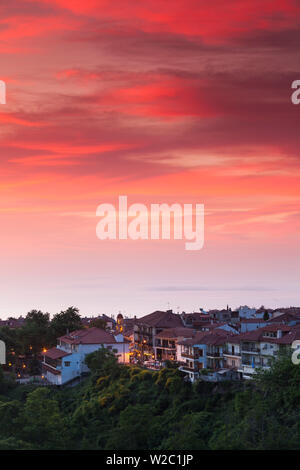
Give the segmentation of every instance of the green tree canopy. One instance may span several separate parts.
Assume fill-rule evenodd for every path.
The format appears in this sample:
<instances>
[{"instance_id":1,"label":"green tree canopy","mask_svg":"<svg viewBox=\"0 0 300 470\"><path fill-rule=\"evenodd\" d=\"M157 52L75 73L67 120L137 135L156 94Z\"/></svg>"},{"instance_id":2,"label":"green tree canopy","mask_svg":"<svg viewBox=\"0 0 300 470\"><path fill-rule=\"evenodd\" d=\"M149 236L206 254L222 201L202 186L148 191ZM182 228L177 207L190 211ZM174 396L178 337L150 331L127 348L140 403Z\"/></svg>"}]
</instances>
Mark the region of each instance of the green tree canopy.
<instances>
[{"instance_id":1,"label":"green tree canopy","mask_svg":"<svg viewBox=\"0 0 300 470\"><path fill-rule=\"evenodd\" d=\"M84 328L83 327L79 313L79 309L75 307L71 306L66 310L56 314L53 318L51 322L51 327L52 337L56 338L64 335L68 332L71 332L77 330Z\"/></svg>"}]
</instances>

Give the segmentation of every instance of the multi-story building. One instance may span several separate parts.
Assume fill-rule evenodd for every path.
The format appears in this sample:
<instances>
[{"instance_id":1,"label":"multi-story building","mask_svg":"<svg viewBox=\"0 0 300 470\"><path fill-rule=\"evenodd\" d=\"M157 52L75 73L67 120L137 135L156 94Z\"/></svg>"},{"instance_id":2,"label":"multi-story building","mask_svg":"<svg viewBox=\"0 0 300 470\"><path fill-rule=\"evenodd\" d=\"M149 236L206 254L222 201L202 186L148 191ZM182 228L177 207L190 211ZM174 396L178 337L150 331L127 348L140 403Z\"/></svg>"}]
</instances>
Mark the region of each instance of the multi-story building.
<instances>
[{"instance_id":1,"label":"multi-story building","mask_svg":"<svg viewBox=\"0 0 300 470\"><path fill-rule=\"evenodd\" d=\"M290 347L295 339L300 338L300 331L299 326L291 326L283 324L276 324L274 323L267 326L240 335L235 339L240 341L241 364L238 370L242 375L244 379L249 379L256 373L257 369L269 369L273 360L277 358L280 352Z\"/></svg>"},{"instance_id":2,"label":"multi-story building","mask_svg":"<svg viewBox=\"0 0 300 470\"><path fill-rule=\"evenodd\" d=\"M184 326L197 329L197 325L199 326L210 324L211 320L211 318L209 314L202 309L201 308L199 312L195 312L189 313L183 312L180 316L182 320Z\"/></svg>"},{"instance_id":3,"label":"multi-story building","mask_svg":"<svg viewBox=\"0 0 300 470\"><path fill-rule=\"evenodd\" d=\"M290 348L294 340L300 339L300 325L291 326L282 324L269 324L269 325L252 331L235 335L220 328L214 328L210 333L202 332L197 332L193 338L184 340L178 342L177 358L181 364L179 369L185 372L191 381L200 377L201 370L205 369L209 370L213 377L213 379L217 379L219 375L224 373L224 369L230 370L235 378L240 379L249 379L256 373L258 369L269 369L273 360L277 358L280 352Z\"/></svg>"},{"instance_id":4,"label":"multi-story building","mask_svg":"<svg viewBox=\"0 0 300 470\"><path fill-rule=\"evenodd\" d=\"M86 329L75 331L59 338L57 346L43 352L43 361L42 366L45 378L51 383L57 385L62 385L79 377L84 373L90 371L85 363L85 359L86 355L95 351L103 347L112 351L117 355L119 362L125 363L129 363L129 343L124 338L122 334L114 335L102 329L95 328Z\"/></svg>"},{"instance_id":5,"label":"multi-story building","mask_svg":"<svg viewBox=\"0 0 300 470\"><path fill-rule=\"evenodd\" d=\"M174 314L171 309L167 311L156 311L139 319L135 319L134 328L134 343L132 352L134 357L138 359L142 362L146 360L153 359L157 360L157 349L156 342L156 338L159 333L168 328L183 327L183 324L179 314Z\"/></svg>"},{"instance_id":6,"label":"multi-story building","mask_svg":"<svg viewBox=\"0 0 300 470\"><path fill-rule=\"evenodd\" d=\"M231 307L230 309L228 305L226 309L218 310L211 310L210 309L209 314L212 320L223 322L230 322L231 320L231 316L232 312Z\"/></svg>"},{"instance_id":7,"label":"multi-story building","mask_svg":"<svg viewBox=\"0 0 300 470\"><path fill-rule=\"evenodd\" d=\"M239 335L235 336L233 336L226 342L226 346L223 352L224 360L224 365L226 368L238 371L240 369L241 365L241 359L240 342Z\"/></svg>"},{"instance_id":8,"label":"multi-story building","mask_svg":"<svg viewBox=\"0 0 300 470\"><path fill-rule=\"evenodd\" d=\"M209 333L205 332L197 332L193 338L180 341L177 346L178 350L177 353L178 361L182 363L179 368L181 371L185 372L187 376L192 382L198 378L199 378L201 370L206 369L210 372L212 378L217 378L216 373L224 368L225 363L224 352L226 348L226 343L233 335L222 329L215 329Z\"/></svg>"},{"instance_id":9,"label":"multi-story building","mask_svg":"<svg viewBox=\"0 0 300 470\"><path fill-rule=\"evenodd\" d=\"M200 346L201 338L205 333L197 333L197 335L193 338L183 340L177 343L177 359L180 364L179 369L184 372L189 380L193 382L199 378L199 371L206 368L206 346Z\"/></svg>"},{"instance_id":10,"label":"multi-story building","mask_svg":"<svg viewBox=\"0 0 300 470\"><path fill-rule=\"evenodd\" d=\"M191 338L195 335L196 331L192 328L180 327L171 328L165 329L156 335L156 345L155 345L157 360L162 361L169 360L173 361L177 361L177 343L185 339Z\"/></svg>"}]
</instances>

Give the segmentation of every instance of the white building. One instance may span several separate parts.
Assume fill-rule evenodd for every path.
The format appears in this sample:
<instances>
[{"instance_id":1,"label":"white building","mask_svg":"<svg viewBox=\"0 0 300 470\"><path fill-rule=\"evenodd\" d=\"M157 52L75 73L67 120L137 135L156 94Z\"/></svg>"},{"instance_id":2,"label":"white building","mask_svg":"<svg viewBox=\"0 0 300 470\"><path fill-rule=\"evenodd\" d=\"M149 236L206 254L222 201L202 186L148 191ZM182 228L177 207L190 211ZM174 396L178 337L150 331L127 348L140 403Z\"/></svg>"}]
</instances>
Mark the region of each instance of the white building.
<instances>
[{"instance_id":1,"label":"white building","mask_svg":"<svg viewBox=\"0 0 300 470\"><path fill-rule=\"evenodd\" d=\"M86 355L95 351L103 347L115 352L120 363L129 363L129 343L124 338L122 334L114 335L106 331L99 328L89 328L76 331L59 338L57 346L43 353L44 357L42 366L45 378L51 383L57 385L62 385L73 380L89 370L85 362Z\"/></svg>"},{"instance_id":2,"label":"white building","mask_svg":"<svg viewBox=\"0 0 300 470\"><path fill-rule=\"evenodd\" d=\"M244 306L240 306L238 309L240 319L241 318L254 318L256 313L256 309L255 308L251 308L246 305Z\"/></svg>"},{"instance_id":3,"label":"white building","mask_svg":"<svg viewBox=\"0 0 300 470\"><path fill-rule=\"evenodd\" d=\"M275 324L270 324L270 325L239 335L240 345L241 363L239 371L242 375L244 379L249 379L260 369L268 370L272 363L272 361L276 359L281 351L287 351L291 346L294 341L300 338L300 329L298 326L294 326Z\"/></svg>"}]
</instances>

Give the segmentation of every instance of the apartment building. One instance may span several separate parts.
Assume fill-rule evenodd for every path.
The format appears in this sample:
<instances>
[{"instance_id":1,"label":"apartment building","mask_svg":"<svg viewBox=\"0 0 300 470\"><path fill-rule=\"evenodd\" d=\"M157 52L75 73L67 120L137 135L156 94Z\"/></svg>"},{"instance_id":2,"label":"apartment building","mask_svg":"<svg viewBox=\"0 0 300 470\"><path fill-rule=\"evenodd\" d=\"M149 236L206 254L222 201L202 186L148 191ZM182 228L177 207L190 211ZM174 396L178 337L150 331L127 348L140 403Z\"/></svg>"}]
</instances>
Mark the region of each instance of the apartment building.
<instances>
[{"instance_id":1,"label":"apartment building","mask_svg":"<svg viewBox=\"0 0 300 470\"><path fill-rule=\"evenodd\" d=\"M195 329L184 327L176 327L162 330L161 332L157 334L155 347L157 360L162 361L169 360L173 361L177 361L177 343L185 339L191 339L195 335L196 331Z\"/></svg>"},{"instance_id":2,"label":"apartment building","mask_svg":"<svg viewBox=\"0 0 300 470\"><path fill-rule=\"evenodd\" d=\"M184 327L180 315L172 312L172 310L168 310L166 311L156 311L141 318L135 319L133 328L134 332L134 342L132 350L132 356L142 362L152 359L157 360L157 354L161 347L156 345L157 335L166 329L180 327Z\"/></svg>"},{"instance_id":3,"label":"apartment building","mask_svg":"<svg viewBox=\"0 0 300 470\"><path fill-rule=\"evenodd\" d=\"M241 359L239 371L244 379L250 379L256 373L257 369L269 369L273 360L277 358L280 352L286 350L291 346L294 340L300 337L300 331L299 326L293 326L273 323L261 328L245 333L243 333L236 338L240 343L240 351Z\"/></svg>"},{"instance_id":4,"label":"apartment building","mask_svg":"<svg viewBox=\"0 0 300 470\"><path fill-rule=\"evenodd\" d=\"M234 335L222 329L215 329L210 332L197 332L193 338L179 341L177 347L177 356L178 360L181 364L179 369L185 373L192 382L199 378L202 370L207 369L210 373L211 378L217 380L217 374L224 369L225 361L224 354L227 342Z\"/></svg>"},{"instance_id":5,"label":"apartment building","mask_svg":"<svg viewBox=\"0 0 300 470\"><path fill-rule=\"evenodd\" d=\"M300 325L269 324L269 325L248 332L237 334L222 329L221 327L215 328L209 332L197 332L192 338L178 341L177 348L177 359L180 363L180 370L186 373L187 376L192 382L200 377L204 378L200 370L207 369L209 373L205 380L218 380L220 375L225 373L226 370L232 373L231 377L237 379L251 379L258 369L269 369L273 360L277 358L279 353L286 350L291 347L293 341L300 338Z\"/></svg>"},{"instance_id":6,"label":"apartment building","mask_svg":"<svg viewBox=\"0 0 300 470\"><path fill-rule=\"evenodd\" d=\"M237 336L232 336L226 343L225 348L223 352L224 360L224 366L229 369L238 371L241 367L241 359L240 342L239 335L235 335ZM243 377L241 373L240 372L238 378L239 378Z\"/></svg>"}]
</instances>

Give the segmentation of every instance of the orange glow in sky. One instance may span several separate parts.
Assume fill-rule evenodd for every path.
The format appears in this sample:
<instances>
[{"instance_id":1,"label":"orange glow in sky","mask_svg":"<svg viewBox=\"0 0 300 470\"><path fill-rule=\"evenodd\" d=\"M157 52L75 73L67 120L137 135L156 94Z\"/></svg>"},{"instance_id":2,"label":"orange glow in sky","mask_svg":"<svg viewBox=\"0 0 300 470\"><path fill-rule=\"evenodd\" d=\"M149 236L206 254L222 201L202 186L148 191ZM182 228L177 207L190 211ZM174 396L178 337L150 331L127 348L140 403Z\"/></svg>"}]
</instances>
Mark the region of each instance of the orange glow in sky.
<instances>
[{"instance_id":1,"label":"orange glow in sky","mask_svg":"<svg viewBox=\"0 0 300 470\"><path fill-rule=\"evenodd\" d=\"M231 1L177 0L173 2L158 0L13 0L0 5L0 80L5 81L7 89L6 104L0 104L0 213L1 221L0 318L24 313L37 307L52 314L71 305L78 306L82 314L115 314L120 310L127 315L142 315L157 309L185 310L242 305L274 307L300 305L299 280L300 176L299 141L300 106L291 104L291 83L299 77L300 4L294 0L259 0ZM200 252L184 252L181 241L99 241L96 236L96 207L103 202L117 204L118 195L127 195L129 203L197 203L205 205L205 245Z\"/></svg>"}]
</instances>

